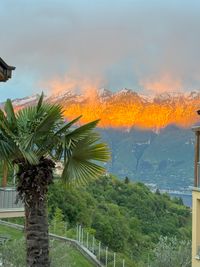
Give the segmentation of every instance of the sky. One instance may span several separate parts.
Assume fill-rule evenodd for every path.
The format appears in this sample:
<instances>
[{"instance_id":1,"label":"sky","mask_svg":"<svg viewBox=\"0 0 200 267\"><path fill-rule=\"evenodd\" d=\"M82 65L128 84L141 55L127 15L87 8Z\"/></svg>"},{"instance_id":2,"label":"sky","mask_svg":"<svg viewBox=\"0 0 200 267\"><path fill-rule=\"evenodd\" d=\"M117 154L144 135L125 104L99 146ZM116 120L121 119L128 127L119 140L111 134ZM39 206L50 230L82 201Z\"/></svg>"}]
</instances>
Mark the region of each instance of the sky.
<instances>
[{"instance_id":1,"label":"sky","mask_svg":"<svg viewBox=\"0 0 200 267\"><path fill-rule=\"evenodd\" d=\"M41 92L52 93L55 84L60 84L62 88L77 87L83 84L89 84L100 88L104 87L114 91L126 87L142 93L152 94L167 91L188 91L200 89L200 0L194 0L56 0L0 0L0 20L1 30L0 55L7 63L16 67L12 79L5 83L0 83L0 102L8 98L17 98Z\"/></svg>"}]
</instances>

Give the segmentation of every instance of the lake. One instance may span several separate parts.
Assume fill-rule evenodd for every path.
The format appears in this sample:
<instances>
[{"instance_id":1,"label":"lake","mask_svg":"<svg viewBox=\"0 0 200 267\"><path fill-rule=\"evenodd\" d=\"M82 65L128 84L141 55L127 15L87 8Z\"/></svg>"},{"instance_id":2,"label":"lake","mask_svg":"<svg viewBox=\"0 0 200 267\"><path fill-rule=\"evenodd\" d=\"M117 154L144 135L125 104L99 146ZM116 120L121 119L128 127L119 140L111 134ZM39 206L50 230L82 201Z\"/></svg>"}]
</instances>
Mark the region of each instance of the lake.
<instances>
[{"instance_id":1,"label":"lake","mask_svg":"<svg viewBox=\"0 0 200 267\"><path fill-rule=\"evenodd\" d=\"M191 195L189 194L183 194L179 193L181 194L174 193L170 193L168 194L172 197L175 197L182 198L184 204L189 207L192 207L192 193Z\"/></svg>"}]
</instances>

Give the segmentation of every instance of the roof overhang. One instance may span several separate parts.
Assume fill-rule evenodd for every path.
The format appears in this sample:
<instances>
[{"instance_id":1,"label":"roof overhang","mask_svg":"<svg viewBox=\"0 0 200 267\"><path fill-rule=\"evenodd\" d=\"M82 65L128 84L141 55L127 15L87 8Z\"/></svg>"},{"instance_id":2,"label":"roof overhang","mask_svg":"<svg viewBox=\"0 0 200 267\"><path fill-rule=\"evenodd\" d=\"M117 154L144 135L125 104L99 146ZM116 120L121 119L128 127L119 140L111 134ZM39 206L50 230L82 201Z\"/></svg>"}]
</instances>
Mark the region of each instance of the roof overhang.
<instances>
[{"instance_id":1,"label":"roof overhang","mask_svg":"<svg viewBox=\"0 0 200 267\"><path fill-rule=\"evenodd\" d=\"M5 82L12 77L12 71L15 70L15 67L7 65L8 64L4 62L2 58L0 58L0 82Z\"/></svg>"}]
</instances>

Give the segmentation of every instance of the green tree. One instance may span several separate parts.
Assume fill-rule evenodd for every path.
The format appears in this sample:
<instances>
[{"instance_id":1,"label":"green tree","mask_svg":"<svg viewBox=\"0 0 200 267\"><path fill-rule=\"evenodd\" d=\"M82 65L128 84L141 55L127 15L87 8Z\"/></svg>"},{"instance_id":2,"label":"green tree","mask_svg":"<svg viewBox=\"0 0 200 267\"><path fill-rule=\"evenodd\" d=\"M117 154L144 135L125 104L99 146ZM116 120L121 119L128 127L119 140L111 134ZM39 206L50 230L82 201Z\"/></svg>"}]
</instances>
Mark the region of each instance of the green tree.
<instances>
[{"instance_id":1,"label":"green tree","mask_svg":"<svg viewBox=\"0 0 200 267\"><path fill-rule=\"evenodd\" d=\"M51 221L50 227L50 231L51 231L56 234L61 236L64 235L65 235L66 228L67 226L67 222L64 221L64 216L61 209L57 208L56 208L53 219Z\"/></svg>"},{"instance_id":2,"label":"green tree","mask_svg":"<svg viewBox=\"0 0 200 267\"><path fill-rule=\"evenodd\" d=\"M19 196L25 204L25 223L27 256L27 266L32 267L47 267L50 265L49 258L49 245L46 197L49 185L53 183L53 170L55 166L55 161L63 159L63 170L61 178L64 183L69 185L82 184L103 174L105 170L98 162L106 162L109 158L109 151L107 147L104 143L99 143L100 138L98 134L93 131L99 121L94 121L75 129L70 128L79 120L79 117L70 122L65 122L61 106L56 104L44 103L42 93L37 105L24 108L15 114L11 101L7 100L5 104L4 111L0 109L0 161L5 162L16 169L17 177L17 189Z\"/></svg>"},{"instance_id":3,"label":"green tree","mask_svg":"<svg viewBox=\"0 0 200 267\"><path fill-rule=\"evenodd\" d=\"M130 183L130 179L126 176L124 180L125 185L126 184L129 184Z\"/></svg>"},{"instance_id":4,"label":"green tree","mask_svg":"<svg viewBox=\"0 0 200 267\"><path fill-rule=\"evenodd\" d=\"M161 236L158 243L155 248L154 252L155 256L155 259L152 266L155 267L190 267L191 265L191 242L189 241L183 241L185 240L180 241L176 238L175 237L171 238Z\"/></svg>"}]
</instances>

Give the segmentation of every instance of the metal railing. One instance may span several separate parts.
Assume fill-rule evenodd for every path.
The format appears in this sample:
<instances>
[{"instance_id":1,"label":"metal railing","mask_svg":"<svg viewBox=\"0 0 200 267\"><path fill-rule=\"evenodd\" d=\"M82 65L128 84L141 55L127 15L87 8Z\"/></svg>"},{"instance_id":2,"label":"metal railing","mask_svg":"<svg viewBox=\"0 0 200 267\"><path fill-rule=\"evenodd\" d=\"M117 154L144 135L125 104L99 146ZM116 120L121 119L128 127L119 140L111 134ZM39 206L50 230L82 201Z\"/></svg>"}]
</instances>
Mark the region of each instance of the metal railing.
<instances>
[{"instance_id":1,"label":"metal railing","mask_svg":"<svg viewBox=\"0 0 200 267\"><path fill-rule=\"evenodd\" d=\"M17 200L17 192L15 188L9 187L5 187L7 188L0 188L0 209L11 209L22 208L24 207L23 203L19 200Z\"/></svg>"}]
</instances>

